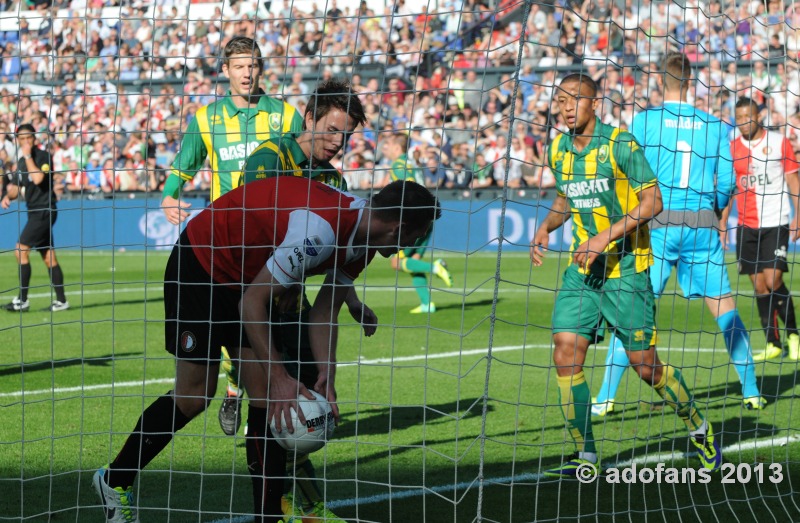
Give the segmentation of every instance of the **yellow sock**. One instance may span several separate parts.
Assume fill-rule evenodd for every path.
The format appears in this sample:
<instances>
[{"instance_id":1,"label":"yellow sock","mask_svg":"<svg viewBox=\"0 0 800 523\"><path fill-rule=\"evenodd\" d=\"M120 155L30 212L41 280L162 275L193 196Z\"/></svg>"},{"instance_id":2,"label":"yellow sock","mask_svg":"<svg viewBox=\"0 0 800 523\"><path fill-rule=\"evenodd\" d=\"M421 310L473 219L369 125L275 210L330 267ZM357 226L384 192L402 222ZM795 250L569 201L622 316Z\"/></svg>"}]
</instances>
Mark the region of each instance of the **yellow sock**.
<instances>
[{"instance_id":1,"label":"yellow sock","mask_svg":"<svg viewBox=\"0 0 800 523\"><path fill-rule=\"evenodd\" d=\"M664 400L667 404L673 408L679 417L683 420L690 432L696 431L704 422L704 417L700 411L694 406L693 398L691 393L682 378L680 370L669 365L662 366L662 376L660 381L653 386L656 391Z\"/></svg>"},{"instance_id":2,"label":"yellow sock","mask_svg":"<svg viewBox=\"0 0 800 523\"><path fill-rule=\"evenodd\" d=\"M559 388L560 402L563 414L579 452L597 453L596 447L593 435L590 414L591 392L586 382L584 373L582 371L576 374L563 377L557 376L557 381Z\"/></svg>"}]
</instances>

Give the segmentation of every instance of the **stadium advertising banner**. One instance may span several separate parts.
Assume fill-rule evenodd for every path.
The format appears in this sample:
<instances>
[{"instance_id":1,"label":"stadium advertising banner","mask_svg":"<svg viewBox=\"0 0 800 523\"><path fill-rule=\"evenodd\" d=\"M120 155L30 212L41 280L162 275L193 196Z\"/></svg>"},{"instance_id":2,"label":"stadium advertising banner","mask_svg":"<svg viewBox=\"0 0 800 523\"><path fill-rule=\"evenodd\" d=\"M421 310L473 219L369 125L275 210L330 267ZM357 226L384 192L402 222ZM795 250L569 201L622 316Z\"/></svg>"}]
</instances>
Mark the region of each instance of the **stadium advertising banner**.
<instances>
[{"instance_id":1,"label":"stadium advertising banner","mask_svg":"<svg viewBox=\"0 0 800 523\"><path fill-rule=\"evenodd\" d=\"M151 249L170 249L177 239L178 229L167 221L160 207L160 198L123 198L95 200L84 199L62 200L58 205L58 216L55 228L55 242L58 249L134 250ZM545 217L552 203L552 198L505 201L505 208L501 199L442 200L442 218L436 223L432 245L437 249L450 252L467 253L498 250L501 233L504 240L503 251L526 251L540 220ZM0 214L0 249L7 252L13 250L28 213L18 211L24 207L13 206ZM570 237L568 222L564 228L550 235L550 248L554 250L568 250ZM207 203L202 198L186 199L197 212ZM735 208L729 220L729 227L736 227ZM730 247L734 246L735 234L729 234Z\"/></svg>"}]
</instances>

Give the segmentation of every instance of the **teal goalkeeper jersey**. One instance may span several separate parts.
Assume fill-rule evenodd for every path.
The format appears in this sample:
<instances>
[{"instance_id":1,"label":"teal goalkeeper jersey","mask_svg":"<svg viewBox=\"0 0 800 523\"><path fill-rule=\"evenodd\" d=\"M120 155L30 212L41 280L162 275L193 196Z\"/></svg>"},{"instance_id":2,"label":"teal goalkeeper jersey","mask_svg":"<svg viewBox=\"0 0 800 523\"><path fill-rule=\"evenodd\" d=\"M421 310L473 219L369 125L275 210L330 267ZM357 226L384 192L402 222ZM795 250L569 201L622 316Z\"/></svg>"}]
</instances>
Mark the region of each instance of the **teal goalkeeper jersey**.
<instances>
[{"instance_id":1,"label":"teal goalkeeper jersey","mask_svg":"<svg viewBox=\"0 0 800 523\"><path fill-rule=\"evenodd\" d=\"M661 107L650 109L636 115L633 120L631 131L644 150L645 156L656 171L665 210L694 211L722 209L727 205L735 187L735 178L729 141L730 127L719 119L687 103L666 102Z\"/></svg>"}]
</instances>

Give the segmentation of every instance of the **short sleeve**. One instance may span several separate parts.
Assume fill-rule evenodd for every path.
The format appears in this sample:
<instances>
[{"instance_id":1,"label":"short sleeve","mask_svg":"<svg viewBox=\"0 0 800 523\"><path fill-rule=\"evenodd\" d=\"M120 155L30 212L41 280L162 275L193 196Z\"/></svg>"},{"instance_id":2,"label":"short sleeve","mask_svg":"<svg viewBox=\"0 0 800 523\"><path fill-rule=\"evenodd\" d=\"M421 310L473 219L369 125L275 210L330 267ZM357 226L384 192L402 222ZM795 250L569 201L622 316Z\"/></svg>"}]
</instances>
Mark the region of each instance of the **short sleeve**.
<instances>
[{"instance_id":1,"label":"short sleeve","mask_svg":"<svg viewBox=\"0 0 800 523\"><path fill-rule=\"evenodd\" d=\"M273 255L266 261L266 266L276 281L285 286L304 281L309 272L329 259L336 251L336 239L332 226L322 217L308 210L296 210L291 212L285 236L281 244L275 248Z\"/></svg>"},{"instance_id":2,"label":"short sleeve","mask_svg":"<svg viewBox=\"0 0 800 523\"><path fill-rule=\"evenodd\" d=\"M784 136L782 150L784 174L797 172L800 168L800 164L797 162L794 150L789 139Z\"/></svg>"},{"instance_id":3,"label":"short sleeve","mask_svg":"<svg viewBox=\"0 0 800 523\"><path fill-rule=\"evenodd\" d=\"M294 109L293 113L290 126L290 133L295 134L300 134L303 130L303 119L299 111L295 110Z\"/></svg>"},{"instance_id":4,"label":"short sleeve","mask_svg":"<svg viewBox=\"0 0 800 523\"><path fill-rule=\"evenodd\" d=\"M359 257L340 268L332 269L325 272L332 276L337 283L345 285L351 285L355 279L359 276L375 256L376 252L375 250L368 250L364 256Z\"/></svg>"},{"instance_id":5,"label":"short sleeve","mask_svg":"<svg viewBox=\"0 0 800 523\"><path fill-rule=\"evenodd\" d=\"M631 187L636 193L657 183L656 177L645 157L643 150L638 143L632 134L627 132L620 132L612 146L614 149L614 156L619 168L627 177Z\"/></svg>"},{"instance_id":6,"label":"short sleeve","mask_svg":"<svg viewBox=\"0 0 800 523\"><path fill-rule=\"evenodd\" d=\"M279 175L282 170L282 163L279 155L277 151L277 146L269 142L264 142L255 149L248 157L245 163L244 172L244 184L257 180L271 178Z\"/></svg>"},{"instance_id":7,"label":"short sleeve","mask_svg":"<svg viewBox=\"0 0 800 523\"><path fill-rule=\"evenodd\" d=\"M716 200L715 204L717 209L724 209L728 204L735 189L735 177L734 168L729 137L730 129L725 123L719 121L719 137L718 160L716 174Z\"/></svg>"}]
</instances>

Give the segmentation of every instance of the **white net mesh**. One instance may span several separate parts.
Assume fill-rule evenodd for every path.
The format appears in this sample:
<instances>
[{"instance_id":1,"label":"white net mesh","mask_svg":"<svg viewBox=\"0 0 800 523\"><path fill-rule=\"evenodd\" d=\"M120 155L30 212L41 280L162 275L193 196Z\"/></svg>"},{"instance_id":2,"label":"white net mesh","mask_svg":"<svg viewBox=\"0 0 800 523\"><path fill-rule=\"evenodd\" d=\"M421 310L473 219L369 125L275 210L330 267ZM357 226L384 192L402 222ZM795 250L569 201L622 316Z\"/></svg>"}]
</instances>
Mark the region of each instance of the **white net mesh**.
<instances>
[{"instance_id":1,"label":"white net mesh","mask_svg":"<svg viewBox=\"0 0 800 523\"><path fill-rule=\"evenodd\" d=\"M690 57L694 75L687 102L733 125L741 96L753 98L765 127L790 138L789 155L797 145L800 86L796 5L781 2L463 1L199 2L0 0L0 153L9 205L0 210L0 293L12 309L0 319L0 405L7 421L0 426L0 521L95 521L104 517L90 480L95 470L114 459L144 409L172 387L176 360L164 351L163 269L179 231L161 210L162 191L170 176L182 175L181 200L197 212L238 181L223 181L224 162L244 162L252 147L283 127L284 120L266 118L252 136L245 127L213 132L201 167L177 163L191 139L201 143L204 130L191 127L203 107L222 101L230 85L220 52L233 36L253 37L265 58L260 84L269 99L286 101L301 117L318 82L331 77L350 79L364 105L366 120L332 161L354 193L367 197L392 180L394 158L385 145L395 133L406 134L409 172L439 196L444 213L416 269L376 259L355 283L358 297L378 315L378 331L369 338L346 310L340 317L338 389L341 420L334 439L312 457L321 501L345 521L435 521L800 520L794 481L800 481L796 364L791 353L755 366L766 410L743 411L738 381L717 324L701 300L687 301L671 280L657 310L661 358L678 368L712 426L729 467L705 483L681 470L677 481L655 468L698 469L682 423L632 372L624 373L613 412L593 420L602 466L651 468L661 480L613 481L608 473L589 485L542 476L573 452L572 434L565 425L552 357L552 310L569 257L570 223L552 234L544 267L531 269L527 245L556 197L556 177L548 165L547 146L566 128L554 100L555 87L566 74L582 71L599 84L597 114L602 122L627 131L637 113L664 102L664 89L656 77L666 52L679 51ZM252 521L253 506L244 431L227 437L216 420L227 381L221 375L215 400L137 478L133 488L142 521ZM21 124L33 125L38 149L49 152L59 217L52 230L69 310L58 310L59 282L32 251L29 257L16 245L29 219L24 200L18 162L26 154L15 134ZM756 353L766 346L752 284L737 273L733 249L727 255L734 297ZM603 345L589 349L584 372L593 396L609 367ZM790 241L783 282L794 290L794 241ZM792 328L779 322L780 344L788 344ZM437 264L441 258L452 276L452 288ZM307 288L313 299L322 280L314 279Z\"/></svg>"}]
</instances>

